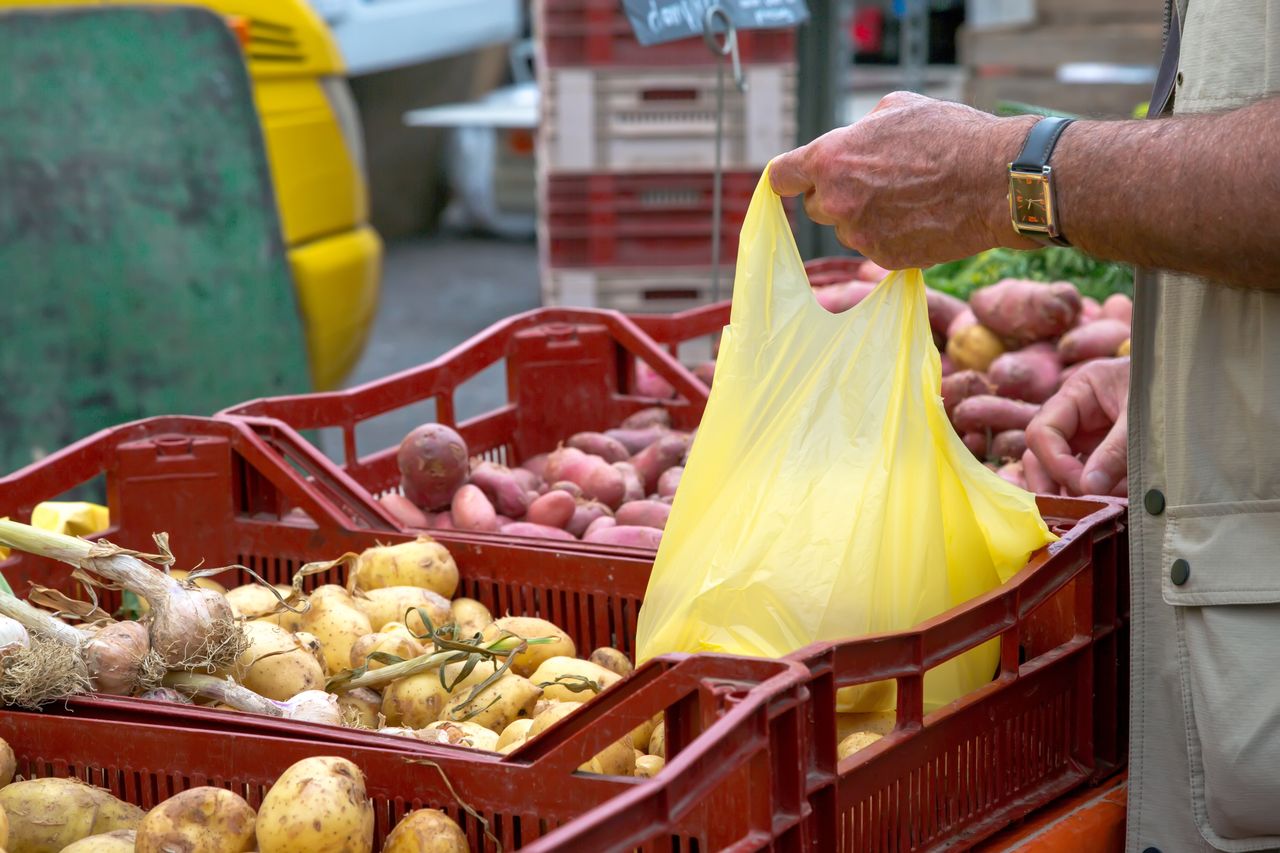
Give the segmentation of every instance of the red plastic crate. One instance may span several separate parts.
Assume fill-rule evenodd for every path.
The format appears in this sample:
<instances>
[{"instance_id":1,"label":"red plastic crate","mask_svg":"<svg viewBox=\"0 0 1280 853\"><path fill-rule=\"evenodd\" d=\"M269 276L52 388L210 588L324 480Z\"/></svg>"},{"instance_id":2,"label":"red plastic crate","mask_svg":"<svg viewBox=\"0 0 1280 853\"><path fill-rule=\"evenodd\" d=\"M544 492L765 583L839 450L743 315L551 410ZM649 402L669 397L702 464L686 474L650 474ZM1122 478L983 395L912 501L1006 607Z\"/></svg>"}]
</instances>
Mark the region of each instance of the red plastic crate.
<instances>
[{"instance_id":1,"label":"red plastic crate","mask_svg":"<svg viewBox=\"0 0 1280 853\"><path fill-rule=\"evenodd\" d=\"M582 66L634 66L711 65L717 61L700 37L644 47L639 44L618 0L536 0L534 29L541 60L549 67ZM796 57L796 39L793 29L776 30L740 30L736 34L742 63L770 63L794 61Z\"/></svg>"},{"instance_id":2,"label":"red plastic crate","mask_svg":"<svg viewBox=\"0 0 1280 853\"><path fill-rule=\"evenodd\" d=\"M465 802L484 813L504 848L563 849L536 839L625 794L627 808L610 810L610 821L628 847L651 849L714 849L766 838L779 849L804 849L819 829L802 794L806 767L799 758L817 751L807 730L808 673L795 663L715 656L670 656L651 662L546 737L507 757L347 729L280 721L255 715L117 697L76 697L41 714L0 709L0 731L18 753L24 773L82 776L146 806L181 788L209 783L241 788L256 806L264 785L296 758L318 754L346 755L366 769L378 807L379 839L407 809L425 803L460 813L438 778L443 771ZM194 418L156 418L98 433L0 481L0 515L27 521L32 507L104 474L112 527L101 535L122 546L151 549L151 533L166 530L181 566L241 563L274 583L287 582L299 565L409 536L348 528L330 503L309 494L296 470L266 453L262 437L239 423ZM441 533L462 574L458 594L478 598L494 611L543 616L561 625L584 650L612 644L633 655L636 612L651 568L647 560L515 548ZM585 759L661 710L666 715L672 771L649 782L574 774ZM15 552L0 569L20 596L32 581L83 597L60 563ZM295 464L324 468L327 462L299 444L288 458ZM461 816L475 850L492 850L476 824ZM346 580L336 571L307 579L310 586ZM441 771L410 764L409 757L434 761ZM119 596L106 592L99 601L114 609ZM248 580L228 573L227 584Z\"/></svg>"},{"instance_id":3,"label":"red plastic crate","mask_svg":"<svg viewBox=\"0 0 1280 853\"><path fill-rule=\"evenodd\" d=\"M552 267L687 266L711 265L714 198L714 176L706 172L657 174L602 173L579 175L551 175L543 178L539 234L546 262ZM727 172L723 177L720 243L722 264L732 264L737 254L738 236L760 174L753 172Z\"/></svg>"}]
</instances>

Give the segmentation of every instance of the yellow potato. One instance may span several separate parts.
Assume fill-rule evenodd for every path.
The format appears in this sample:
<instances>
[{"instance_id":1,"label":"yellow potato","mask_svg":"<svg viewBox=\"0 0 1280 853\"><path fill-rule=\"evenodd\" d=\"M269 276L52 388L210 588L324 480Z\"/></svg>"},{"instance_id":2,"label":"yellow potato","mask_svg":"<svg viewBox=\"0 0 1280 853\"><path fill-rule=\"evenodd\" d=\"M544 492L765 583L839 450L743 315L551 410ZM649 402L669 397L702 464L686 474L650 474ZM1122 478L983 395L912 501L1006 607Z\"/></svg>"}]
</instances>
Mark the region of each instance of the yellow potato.
<instances>
[{"instance_id":1,"label":"yellow potato","mask_svg":"<svg viewBox=\"0 0 1280 853\"><path fill-rule=\"evenodd\" d=\"M136 832L132 830L117 830L111 832L87 837L64 848L62 853L134 853Z\"/></svg>"},{"instance_id":2,"label":"yellow potato","mask_svg":"<svg viewBox=\"0 0 1280 853\"><path fill-rule=\"evenodd\" d=\"M379 669L388 665L376 659L369 660L369 654L376 652L394 655L406 661L422 654L423 648L419 643L406 633L382 633L376 632L361 638L351 649L350 662L353 669L368 664L369 671Z\"/></svg>"},{"instance_id":3,"label":"yellow potato","mask_svg":"<svg viewBox=\"0 0 1280 853\"><path fill-rule=\"evenodd\" d=\"M441 713L449 699L449 695L441 683L438 672L430 671L412 675L392 681L383 691L382 712L388 725L420 728L441 718Z\"/></svg>"},{"instance_id":4,"label":"yellow potato","mask_svg":"<svg viewBox=\"0 0 1280 853\"><path fill-rule=\"evenodd\" d=\"M580 766L579 770L586 772L609 775L633 775L635 768L635 750L629 735L614 743ZM531 739L541 734L561 720L581 707L581 703L562 703L551 707L535 718L529 729L525 739Z\"/></svg>"},{"instance_id":5,"label":"yellow potato","mask_svg":"<svg viewBox=\"0 0 1280 853\"><path fill-rule=\"evenodd\" d=\"M360 554L356 569L356 585L364 591L399 586L422 587L447 598L451 598L458 585L458 571L455 561L446 548L424 534L416 540L395 545L373 547Z\"/></svg>"},{"instance_id":6,"label":"yellow potato","mask_svg":"<svg viewBox=\"0 0 1280 853\"><path fill-rule=\"evenodd\" d=\"M228 590L225 596L235 615L251 620L262 619L274 622L279 614L275 612L280 605L280 599L267 587L258 583L250 583ZM274 589L286 598L292 591L289 586L276 585Z\"/></svg>"},{"instance_id":7,"label":"yellow potato","mask_svg":"<svg viewBox=\"0 0 1280 853\"><path fill-rule=\"evenodd\" d=\"M324 653L320 641L312 634L299 630L294 630L293 635L313 657L321 667L323 672L325 665Z\"/></svg>"},{"instance_id":8,"label":"yellow potato","mask_svg":"<svg viewBox=\"0 0 1280 853\"><path fill-rule=\"evenodd\" d=\"M458 630L458 637L468 638L484 631L494 620L488 608L480 602L470 598L455 598L451 603L452 614Z\"/></svg>"},{"instance_id":9,"label":"yellow potato","mask_svg":"<svg viewBox=\"0 0 1280 853\"><path fill-rule=\"evenodd\" d=\"M279 626L266 622L246 622L243 627L250 646L239 657L234 668L235 679L246 687L268 698L280 701L288 700L302 691L324 689L325 673L314 656L295 636Z\"/></svg>"},{"instance_id":10,"label":"yellow potato","mask_svg":"<svg viewBox=\"0 0 1280 853\"><path fill-rule=\"evenodd\" d=\"M217 787L205 786L190 789L174 795L149 811L138 826L136 833L136 852L141 853L243 853L254 848L256 815L247 802L235 793Z\"/></svg>"},{"instance_id":11,"label":"yellow potato","mask_svg":"<svg viewBox=\"0 0 1280 853\"><path fill-rule=\"evenodd\" d=\"M11 782L16 772L16 760L14 752L7 742L0 738L0 787L7 785Z\"/></svg>"},{"instance_id":12,"label":"yellow potato","mask_svg":"<svg viewBox=\"0 0 1280 853\"><path fill-rule=\"evenodd\" d=\"M9 838L9 822L7 813L0 807L0 851L7 847Z\"/></svg>"},{"instance_id":13,"label":"yellow potato","mask_svg":"<svg viewBox=\"0 0 1280 853\"><path fill-rule=\"evenodd\" d=\"M637 726L630 734L632 742L643 752L647 750L653 731L657 724L656 719L650 719Z\"/></svg>"},{"instance_id":14,"label":"yellow potato","mask_svg":"<svg viewBox=\"0 0 1280 853\"><path fill-rule=\"evenodd\" d=\"M488 751L496 751L499 738L495 732L468 721L460 722L436 721L418 730L417 737L423 741L455 744Z\"/></svg>"},{"instance_id":15,"label":"yellow potato","mask_svg":"<svg viewBox=\"0 0 1280 853\"><path fill-rule=\"evenodd\" d=\"M985 372L993 361L1004 352L1003 344L995 334L982 325L973 325L963 329L949 339L946 348L946 353L958 369L970 369Z\"/></svg>"},{"instance_id":16,"label":"yellow potato","mask_svg":"<svg viewBox=\"0 0 1280 853\"><path fill-rule=\"evenodd\" d=\"M468 691L492 676L500 665L493 661L481 661L464 677L460 677L464 667L464 663L455 663L446 665L443 669L443 673L450 688L450 699L455 699L461 692Z\"/></svg>"},{"instance_id":17,"label":"yellow potato","mask_svg":"<svg viewBox=\"0 0 1280 853\"><path fill-rule=\"evenodd\" d=\"M522 718L514 721L503 729L497 741L496 750L501 751L513 744L517 745L521 744L527 739L529 731L533 723L533 718Z\"/></svg>"},{"instance_id":18,"label":"yellow potato","mask_svg":"<svg viewBox=\"0 0 1280 853\"><path fill-rule=\"evenodd\" d=\"M665 764L665 760L659 756L641 755L636 757L635 761L634 776L642 778L651 778L661 771Z\"/></svg>"},{"instance_id":19,"label":"yellow potato","mask_svg":"<svg viewBox=\"0 0 1280 853\"><path fill-rule=\"evenodd\" d=\"M344 851L348 853L371 853L373 846L374 816L372 805L367 796L362 772L353 762L342 758L321 756L303 759L290 766L278 779L264 798L258 813L256 836L260 853L314 853L318 851Z\"/></svg>"},{"instance_id":20,"label":"yellow potato","mask_svg":"<svg viewBox=\"0 0 1280 853\"><path fill-rule=\"evenodd\" d=\"M545 731L559 721L581 707L580 703L560 703L549 707L535 717L527 733L525 738L533 738Z\"/></svg>"},{"instance_id":21,"label":"yellow potato","mask_svg":"<svg viewBox=\"0 0 1280 853\"><path fill-rule=\"evenodd\" d=\"M117 799L107 791L74 779L60 778L41 778L12 783L0 790L0 806L7 815L9 823L8 850L12 853L56 853L75 841L119 829L136 829L144 814L140 808Z\"/></svg>"},{"instance_id":22,"label":"yellow potato","mask_svg":"<svg viewBox=\"0 0 1280 853\"><path fill-rule=\"evenodd\" d=\"M315 588L307 597L312 607L335 603L341 603L350 606L354 606L354 600L350 592L342 586L335 584L325 584Z\"/></svg>"},{"instance_id":23,"label":"yellow potato","mask_svg":"<svg viewBox=\"0 0 1280 853\"><path fill-rule=\"evenodd\" d=\"M350 727L375 730L379 727L378 718L381 713L382 699L380 694L369 688L358 688L338 695L337 701L343 716L344 724Z\"/></svg>"},{"instance_id":24,"label":"yellow potato","mask_svg":"<svg viewBox=\"0 0 1280 853\"><path fill-rule=\"evenodd\" d=\"M652 733L647 751L648 755L660 757L665 759L665 723L659 722L655 727Z\"/></svg>"},{"instance_id":25,"label":"yellow potato","mask_svg":"<svg viewBox=\"0 0 1280 853\"><path fill-rule=\"evenodd\" d=\"M569 702L586 702L598 695L594 687L588 686L588 681L603 690L621 680L621 676L591 662L571 657L554 657L544 661L528 679L541 688L545 698Z\"/></svg>"},{"instance_id":26,"label":"yellow potato","mask_svg":"<svg viewBox=\"0 0 1280 853\"><path fill-rule=\"evenodd\" d=\"M879 733L870 731L855 731L846 736L838 745L838 759L842 760L881 739L883 735Z\"/></svg>"},{"instance_id":27,"label":"yellow potato","mask_svg":"<svg viewBox=\"0 0 1280 853\"><path fill-rule=\"evenodd\" d=\"M1116 355L1118 357L1122 357L1129 356L1131 352L1131 339L1127 339L1121 343L1117 350Z\"/></svg>"},{"instance_id":28,"label":"yellow potato","mask_svg":"<svg viewBox=\"0 0 1280 853\"><path fill-rule=\"evenodd\" d=\"M624 653L612 647L601 647L592 652L588 660L620 676L624 677L634 671L634 666Z\"/></svg>"},{"instance_id":29,"label":"yellow potato","mask_svg":"<svg viewBox=\"0 0 1280 853\"><path fill-rule=\"evenodd\" d=\"M466 719L498 733L516 719L531 716L533 708L542 692L529 680L509 672L471 698L472 690L462 690L453 694L440 715L441 720L456 721Z\"/></svg>"},{"instance_id":30,"label":"yellow potato","mask_svg":"<svg viewBox=\"0 0 1280 853\"><path fill-rule=\"evenodd\" d=\"M555 638L554 642L530 646L514 658L511 671L519 675L529 676L547 659L559 656L576 657L576 646L563 630L546 620L529 617L502 617L484 629L483 636L485 642L491 642L508 633L525 639L544 638Z\"/></svg>"},{"instance_id":31,"label":"yellow potato","mask_svg":"<svg viewBox=\"0 0 1280 853\"><path fill-rule=\"evenodd\" d=\"M350 664L352 646L362 637L373 632L367 616L353 606L332 600L316 605L313 599L313 607L302 617L302 629L319 640L323 650L327 674L333 675L348 669Z\"/></svg>"},{"instance_id":32,"label":"yellow potato","mask_svg":"<svg viewBox=\"0 0 1280 853\"><path fill-rule=\"evenodd\" d=\"M453 616L449 601L431 590L418 587L397 586L370 590L355 598L353 603L369 617L371 625L380 626L395 621L401 621L417 636L427 636L428 632L422 621L420 610L426 614L433 627L438 628L453 622Z\"/></svg>"},{"instance_id":33,"label":"yellow potato","mask_svg":"<svg viewBox=\"0 0 1280 853\"><path fill-rule=\"evenodd\" d=\"M469 844L461 828L444 813L433 809L420 809L409 813L398 823L387 837L381 853L470 853Z\"/></svg>"},{"instance_id":34,"label":"yellow potato","mask_svg":"<svg viewBox=\"0 0 1280 853\"><path fill-rule=\"evenodd\" d=\"M892 731L896 723L896 711L855 712L847 712L837 713L837 743L849 734L856 731L866 731L884 735Z\"/></svg>"}]
</instances>

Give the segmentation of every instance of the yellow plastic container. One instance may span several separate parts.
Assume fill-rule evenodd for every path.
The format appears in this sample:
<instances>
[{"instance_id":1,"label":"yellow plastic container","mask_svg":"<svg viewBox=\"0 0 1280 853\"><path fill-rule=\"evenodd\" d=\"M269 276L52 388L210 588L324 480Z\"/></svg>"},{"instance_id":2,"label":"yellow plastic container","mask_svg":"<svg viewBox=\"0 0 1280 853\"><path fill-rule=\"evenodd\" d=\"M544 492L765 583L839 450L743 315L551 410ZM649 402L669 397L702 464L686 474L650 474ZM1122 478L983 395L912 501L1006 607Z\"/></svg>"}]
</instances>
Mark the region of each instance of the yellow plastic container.
<instances>
[{"instance_id":1,"label":"yellow plastic container","mask_svg":"<svg viewBox=\"0 0 1280 853\"><path fill-rule=\"evenodd\" d=\"M382 260L382 242L368 223L368 205L360 125L338 48L326 25L304 0L183 0L183 5L202 6L225 16L241 43L252 82L294 280L307 337L312 378L317 391L339 386L362 353L376 309ZM0 8L34 6L163 4L152 0L1 0Z\"/></svg>"}]
</instances>

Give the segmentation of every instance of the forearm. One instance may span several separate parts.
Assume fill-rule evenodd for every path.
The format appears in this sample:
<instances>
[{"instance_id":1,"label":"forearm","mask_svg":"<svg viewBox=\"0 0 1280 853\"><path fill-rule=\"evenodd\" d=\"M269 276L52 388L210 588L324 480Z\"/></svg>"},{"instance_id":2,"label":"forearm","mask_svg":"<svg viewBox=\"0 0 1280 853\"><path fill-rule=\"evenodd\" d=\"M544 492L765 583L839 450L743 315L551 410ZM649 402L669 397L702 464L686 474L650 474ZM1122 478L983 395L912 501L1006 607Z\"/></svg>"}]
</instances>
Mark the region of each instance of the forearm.
<instances>
[{"instance_id":1,"label":"forearm","mask_svg":"<svg viewBox=\"0 0 1280 853\"><path fill-rule=\"evenodd\" d=\"M1280 99L1272 99L1226 113L1142 121L1076 122L1065 131L1052 157L1061 230L1075 245L1095 256L1150 267L1192 273L1242 286L1280 288L1280 116Z\"/></svg>"}]
</instances>

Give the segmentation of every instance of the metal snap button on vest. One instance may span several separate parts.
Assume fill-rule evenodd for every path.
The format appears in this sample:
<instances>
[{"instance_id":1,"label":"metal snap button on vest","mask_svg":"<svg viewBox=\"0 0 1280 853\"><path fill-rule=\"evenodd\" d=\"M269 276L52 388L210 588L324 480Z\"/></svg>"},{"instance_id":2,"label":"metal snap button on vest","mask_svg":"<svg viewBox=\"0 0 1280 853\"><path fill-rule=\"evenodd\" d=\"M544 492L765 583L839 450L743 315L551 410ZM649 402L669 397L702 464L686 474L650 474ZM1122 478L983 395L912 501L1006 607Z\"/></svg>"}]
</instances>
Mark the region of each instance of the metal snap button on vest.
<instances>
[{"instance_id":1,"label":"metal snap button on vest","mask_svg":"<svg viewBox=\"0 0 1280 853\"><path fill-rule=\"evenodd\" d=\"M1159 849L1155 847L1148 847L1143 850L1143 853L1162 853Z\"/></svg>"},{"instance_id":2,"label":"metal snap button on vest","mask_svg":"<svg viewBox=\"0 0 1280 853\"><path fill-rule=\"evenodd\" d=\"M1173 584L1180 586L1186 583L1189 578L1190 570L1190 566L1188 561L1184 559L1177 559L1172 564L1170 572L1170 578Z\"/></svg>"},{"instance_id":3,"label":"metal snap button on vest","mask_svg":"<svg viewBox=\"0 0 1280 853\"><path fill-rule=\"evenodd\" d=\"M1147 512L1155 517L1159 515L1165 510L1165 497L1158 489L1149 489L1144 496L1144 506Z\"/></svg>"},{"instance_id":4,"label":"metal snap button on vest","mask_svg":"<svg viewBox=\"0 0 1280 853\"><path fill-rule=\"evenodd\" d=\"M1179 86L1183 85L1184 79L1183 72L1179 71L1176 75L1176 82Z\"/></svg>"}]
</instances>

